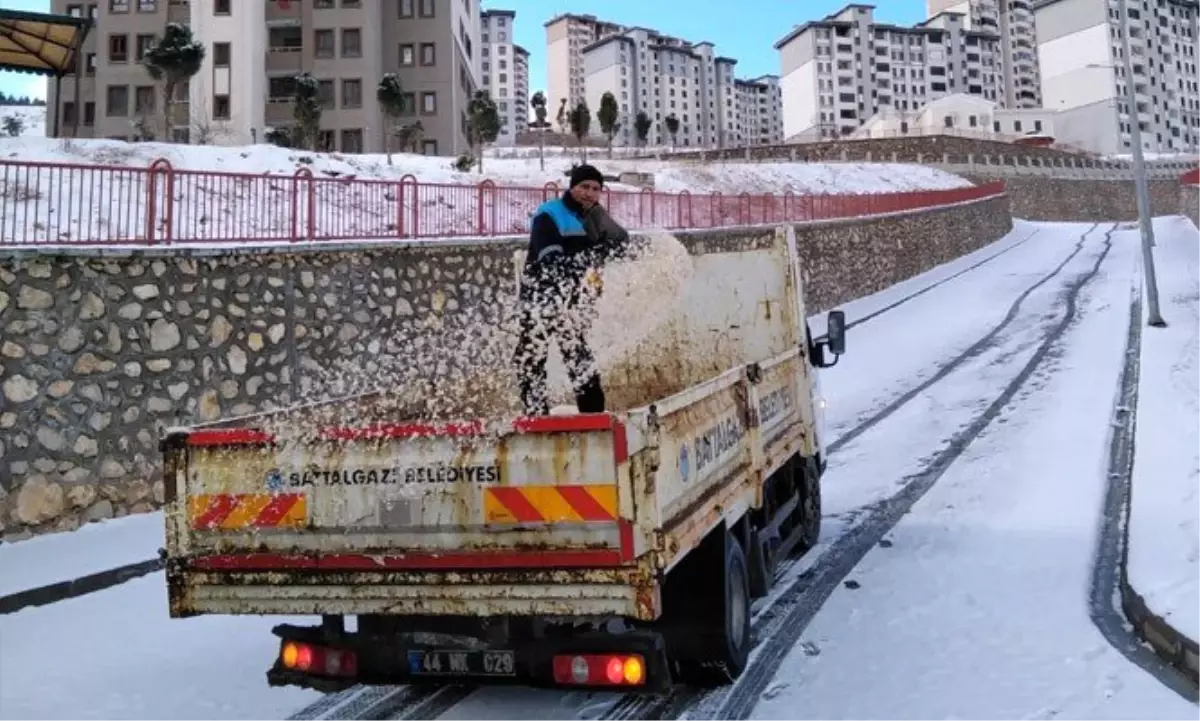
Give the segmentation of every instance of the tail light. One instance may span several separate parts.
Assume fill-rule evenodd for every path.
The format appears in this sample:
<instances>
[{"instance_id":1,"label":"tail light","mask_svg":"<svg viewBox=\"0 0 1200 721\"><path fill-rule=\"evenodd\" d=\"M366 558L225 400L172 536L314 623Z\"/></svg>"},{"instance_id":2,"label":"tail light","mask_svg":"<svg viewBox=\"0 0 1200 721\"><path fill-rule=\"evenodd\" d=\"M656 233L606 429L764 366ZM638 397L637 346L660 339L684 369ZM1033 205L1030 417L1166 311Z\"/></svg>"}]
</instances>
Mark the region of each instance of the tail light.
<instances>
[{"instance_id":1,"label":"tail light","mask_svg":"<svg viewBox=\"0 0 1200 721\"><path fill-rule=\"evenodd\" d=\"M357 676L357 658L355 653L349 650L328 648L295 641L285 641L281 648L280 655L280 662L285 668L315 675L347 677Z\"/></svg>"},{"instance_id":2,"label":"tail light","mask_svg":"<svg viewBox=\"0 0 1200 721\"><path fill-rule=\"evenodd\" d=\"M645 661L641 655L615 654L586 654L582 655L556 655L553 660L553 675L556 683L567 685L625 686L637 686L645 683Z\"/></svg>"}]
</instances>

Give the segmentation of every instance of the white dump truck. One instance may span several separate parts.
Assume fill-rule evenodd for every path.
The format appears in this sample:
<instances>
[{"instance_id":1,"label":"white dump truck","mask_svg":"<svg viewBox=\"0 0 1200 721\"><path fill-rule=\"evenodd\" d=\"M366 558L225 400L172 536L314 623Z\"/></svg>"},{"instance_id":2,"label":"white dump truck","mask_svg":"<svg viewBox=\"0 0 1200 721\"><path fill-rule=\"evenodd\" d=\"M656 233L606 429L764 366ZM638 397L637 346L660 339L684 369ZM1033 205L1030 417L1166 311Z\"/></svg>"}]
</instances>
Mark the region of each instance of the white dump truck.
<instances>
[{"instance_id":1,"label":"white dump truck","mask_svg":"<svg viewBox=\"0 0 1200 721\"><path fill-rule=\"evenodd\" d=\"M306 423L303 407L168 431L161 444L165 457L167 579L171 615L246 614L322 617L311 626L279 625L279 654L267 682L332 690L354 684L396 684L425 679L659 691L672 684L721 685L735 680L748 662L752 600L767 595L780 559L803 552L817 542L821 520L821 479L825 466L817 368L832 365L844 350L844 315L831 310L823 338L809 336L798 250L790 227L726 247L703 241L689 247L693 276L683 301L604 381L613 408L602 414L434 422L418 417L387 418L361 426L308 427L302 441L281 442L271 428ZM371 404L375 396L358 396L338 403Z\"/></svg>"}]
</instances>

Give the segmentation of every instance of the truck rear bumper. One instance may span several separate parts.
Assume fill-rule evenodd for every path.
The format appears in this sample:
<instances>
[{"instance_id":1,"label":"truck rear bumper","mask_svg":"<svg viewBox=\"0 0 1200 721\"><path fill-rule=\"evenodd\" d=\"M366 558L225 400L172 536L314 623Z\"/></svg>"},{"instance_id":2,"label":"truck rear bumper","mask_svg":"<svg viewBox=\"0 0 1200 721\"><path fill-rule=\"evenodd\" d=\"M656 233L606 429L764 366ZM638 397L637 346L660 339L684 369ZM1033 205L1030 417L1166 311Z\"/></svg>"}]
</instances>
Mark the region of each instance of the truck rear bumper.
<instances>
[{"instance_id":1,"label":"truck rear bumper","mask_svg":"<svg viewBox=\"0 0 1200 721\"><path fill-rule=\"evenodd\" d=\"M272 572L218 572L189 570L176 566L168 569L171 616L182 617L206 614L239 615L385 615L454 616L622 617L651 622L660 615L659 583L638 568L519 571L385 572L321 573L284 571Z\"/></svg>"},{"instance_id":2,"label":"truck rear bumper","mask_svg":"<svg viewBox=\"0 0 1200 721\"><path fill-rule=\"evenodd\" d=\"M279 659L267 673L268 684L274 686L301 686L329 692L354 684L389 685L420 683L442 684L468 682L478 685L576 686L555 681L553 669L554 657L558 655L599 654L639 654L645 662L645 682L636 686L609 687L624 692L664 693L673 683L664 639L659 633L649 630L628 630L620 634L586 632L551 638L527 639L503 644L504 650L513 652L514 666L512 675L460 675L451 673L427 675L414 674L409 651L436 650L437 646L413 643L400 637L363 635L359 633L330 634L315 628L280 625L272 631L284 642L299 641L354 651L357 658L357 673L353 679L338 679L315 676L285 668ZM594 686L578 685L593 690L600 690Z\"/></svg>"}]
</instances>

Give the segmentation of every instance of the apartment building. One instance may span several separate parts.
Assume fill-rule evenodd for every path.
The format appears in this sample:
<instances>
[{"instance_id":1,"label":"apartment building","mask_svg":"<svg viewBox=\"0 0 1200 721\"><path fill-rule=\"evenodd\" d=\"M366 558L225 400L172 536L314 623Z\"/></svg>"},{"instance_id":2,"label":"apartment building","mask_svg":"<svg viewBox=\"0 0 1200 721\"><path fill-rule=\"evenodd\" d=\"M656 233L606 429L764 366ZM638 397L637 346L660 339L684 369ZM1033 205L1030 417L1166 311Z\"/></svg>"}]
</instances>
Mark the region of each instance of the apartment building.
<instances>
[{"instance_id":1,"label":"apartment building","mask_svg":"<svg viewBox=\"0 0 1200 721\"><path fill-rule=\"evenodd\" d=\"M480 75L483 89L487 89L497 104L501 121L501 131L495 145L510 146L515 145L517 135L526 131L528 124L529 101L528 78L529 54L527 50L514 43L514 27L516 12L509 10L484 10L481 15Z\"/></svg>"},{"instance_id":2,"label":"apartment building","mask_svg":"<svg viewBox=\"0 0 1200 721\"><path fill-rule=\"evenodd\" d=\"M911 28L875 23L872 5L852 4L822 19L800 25L773 46L780 52L784 134L788 140L817 140L850 135L873 115L889 108L903 114L917 111L929 102L954 93L964 93L997 103L1001 84L999 76L1000 40L996 34L967 29L964 15L944 11Z\"/></svg>"},{"instance_id":3,"label":"apartment building","mask_svg":"<svg viewBox=\"0 0 1200 721\"><path fill-rule=\"evenodd\" d=\"M616 145L634 145L637 141L635 121L638 114L643 111L653 122L646 142L653 145L675 144L680 147L725 147L735 144L735 130L738 114L734 72L735 59L717 56L712 43L703 42L695 45L659 43L660 35L645 28L632 28L589 44L582 51L584 86L583 96L592 112L591 134L602 134L596 117L602 96L610 91L618 101L620 129L614 139ZM674 137L668 130L667 118L673 115L680 122Z\"/></svg>"},{"instance_id":4,"label":"apartment building","mask_svg":"<svg viewBox=\"0 0 1200 721\"><path fill-rule=\"evenodd\" d=\"M1196 152L1200 138L1200 92L1197 63L1198 0L1044 0L1035 7L1044 107L1056 111L1056 138L1102 154L1123 154L1131 152L1131 122L1138 121L1144 150L1157 153ZM1124 42L1127 26L1132 75L1126 74ZM1127 87L1131 83L1135 93L1135 108L1128 102ZM1127 12L1127 20L1123 17L1122 4Z\"/></svg>"},{"instance_id":5,"label":"apartment building","mask_svg":"<svg viewBox=\"0 0 1200 721\"><path fill-rule=\"evenodd\" d=\"M766 75L753 79L736 79L735 83L737 116L734 125L734 144L739 146L750 145L769 145L783 143L782 99L779 75Z\"/></svg>"},{"instance_id":6,"label":"apartment building","mask_svg":"<svg viewBox=\"0 0 1200 721\"><path fill-rule=\"evenodd\" d=\"M383 152L385 135L394 125L381 113L374 91L383 73L397 72L406 91L406 106L400 124L422 123L421 148L426 154L453 155L467 150L465 111L469 97L479 85L480 12L477 0L101 0L97 2L52 1L52 12L91 16L97 24L84 46L86 69L77 91L74 78L64 78L62 111L64 132L70 134L77 101L82 108L80 137L132 138L139 118L160 118L161 93L137 61L169 21L187 23L207 51L202 69L180 93L169 137L176 141L238 145L264 141L269 131L294 125L292 95L295 75L306 71L318 79L324 106L319 147L346 152Z\"/></svg>"},{"instance_id":7,"label":"apartment building","mask_svg":"<svg viewBox=\"0 0 1200 721\"><path fill-rule=\"evenodd\" d=\"M963 15L965 29L998 35L1000 42L1000 55L997 59L997 77L1002 86L995 103L1002 108L1037 108L1041 106L1040 74L1037 56L1037 38L1033 0L927 0L927 14L931 17L947 12Z\"/></svg>"}]
</instances>

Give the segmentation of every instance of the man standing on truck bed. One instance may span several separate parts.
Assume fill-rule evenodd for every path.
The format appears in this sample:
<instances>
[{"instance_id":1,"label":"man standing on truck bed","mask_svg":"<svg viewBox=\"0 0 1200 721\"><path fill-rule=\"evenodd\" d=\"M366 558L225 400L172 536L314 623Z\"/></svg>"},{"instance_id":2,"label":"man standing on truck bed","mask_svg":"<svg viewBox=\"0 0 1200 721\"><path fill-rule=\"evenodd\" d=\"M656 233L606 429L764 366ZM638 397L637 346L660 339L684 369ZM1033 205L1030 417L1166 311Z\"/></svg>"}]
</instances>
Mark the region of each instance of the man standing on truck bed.
<instances>
[{"instance_id":1,"label":"man standing on truck bed","mask_svg":"<svg viewBox=\"0 0 1200 721\"><path fill-rule=\"evenodd\" d=\"M600 291L599 267L626 252L630 245L629 233L613 220L598 203L604 177L596 167L584 164L572 169L569 188L561 197L543 203L536 211L532 220L530 243L519 293L520 313L520 331L515 358L518 370L522 402L528 416L543 416L549 414L546 364L551 336L556 336L567 368L579 413L599 413L605 411L605 397L592 352L585 338L593 320L591 302Z\"/></svg>"}]
</instances>

